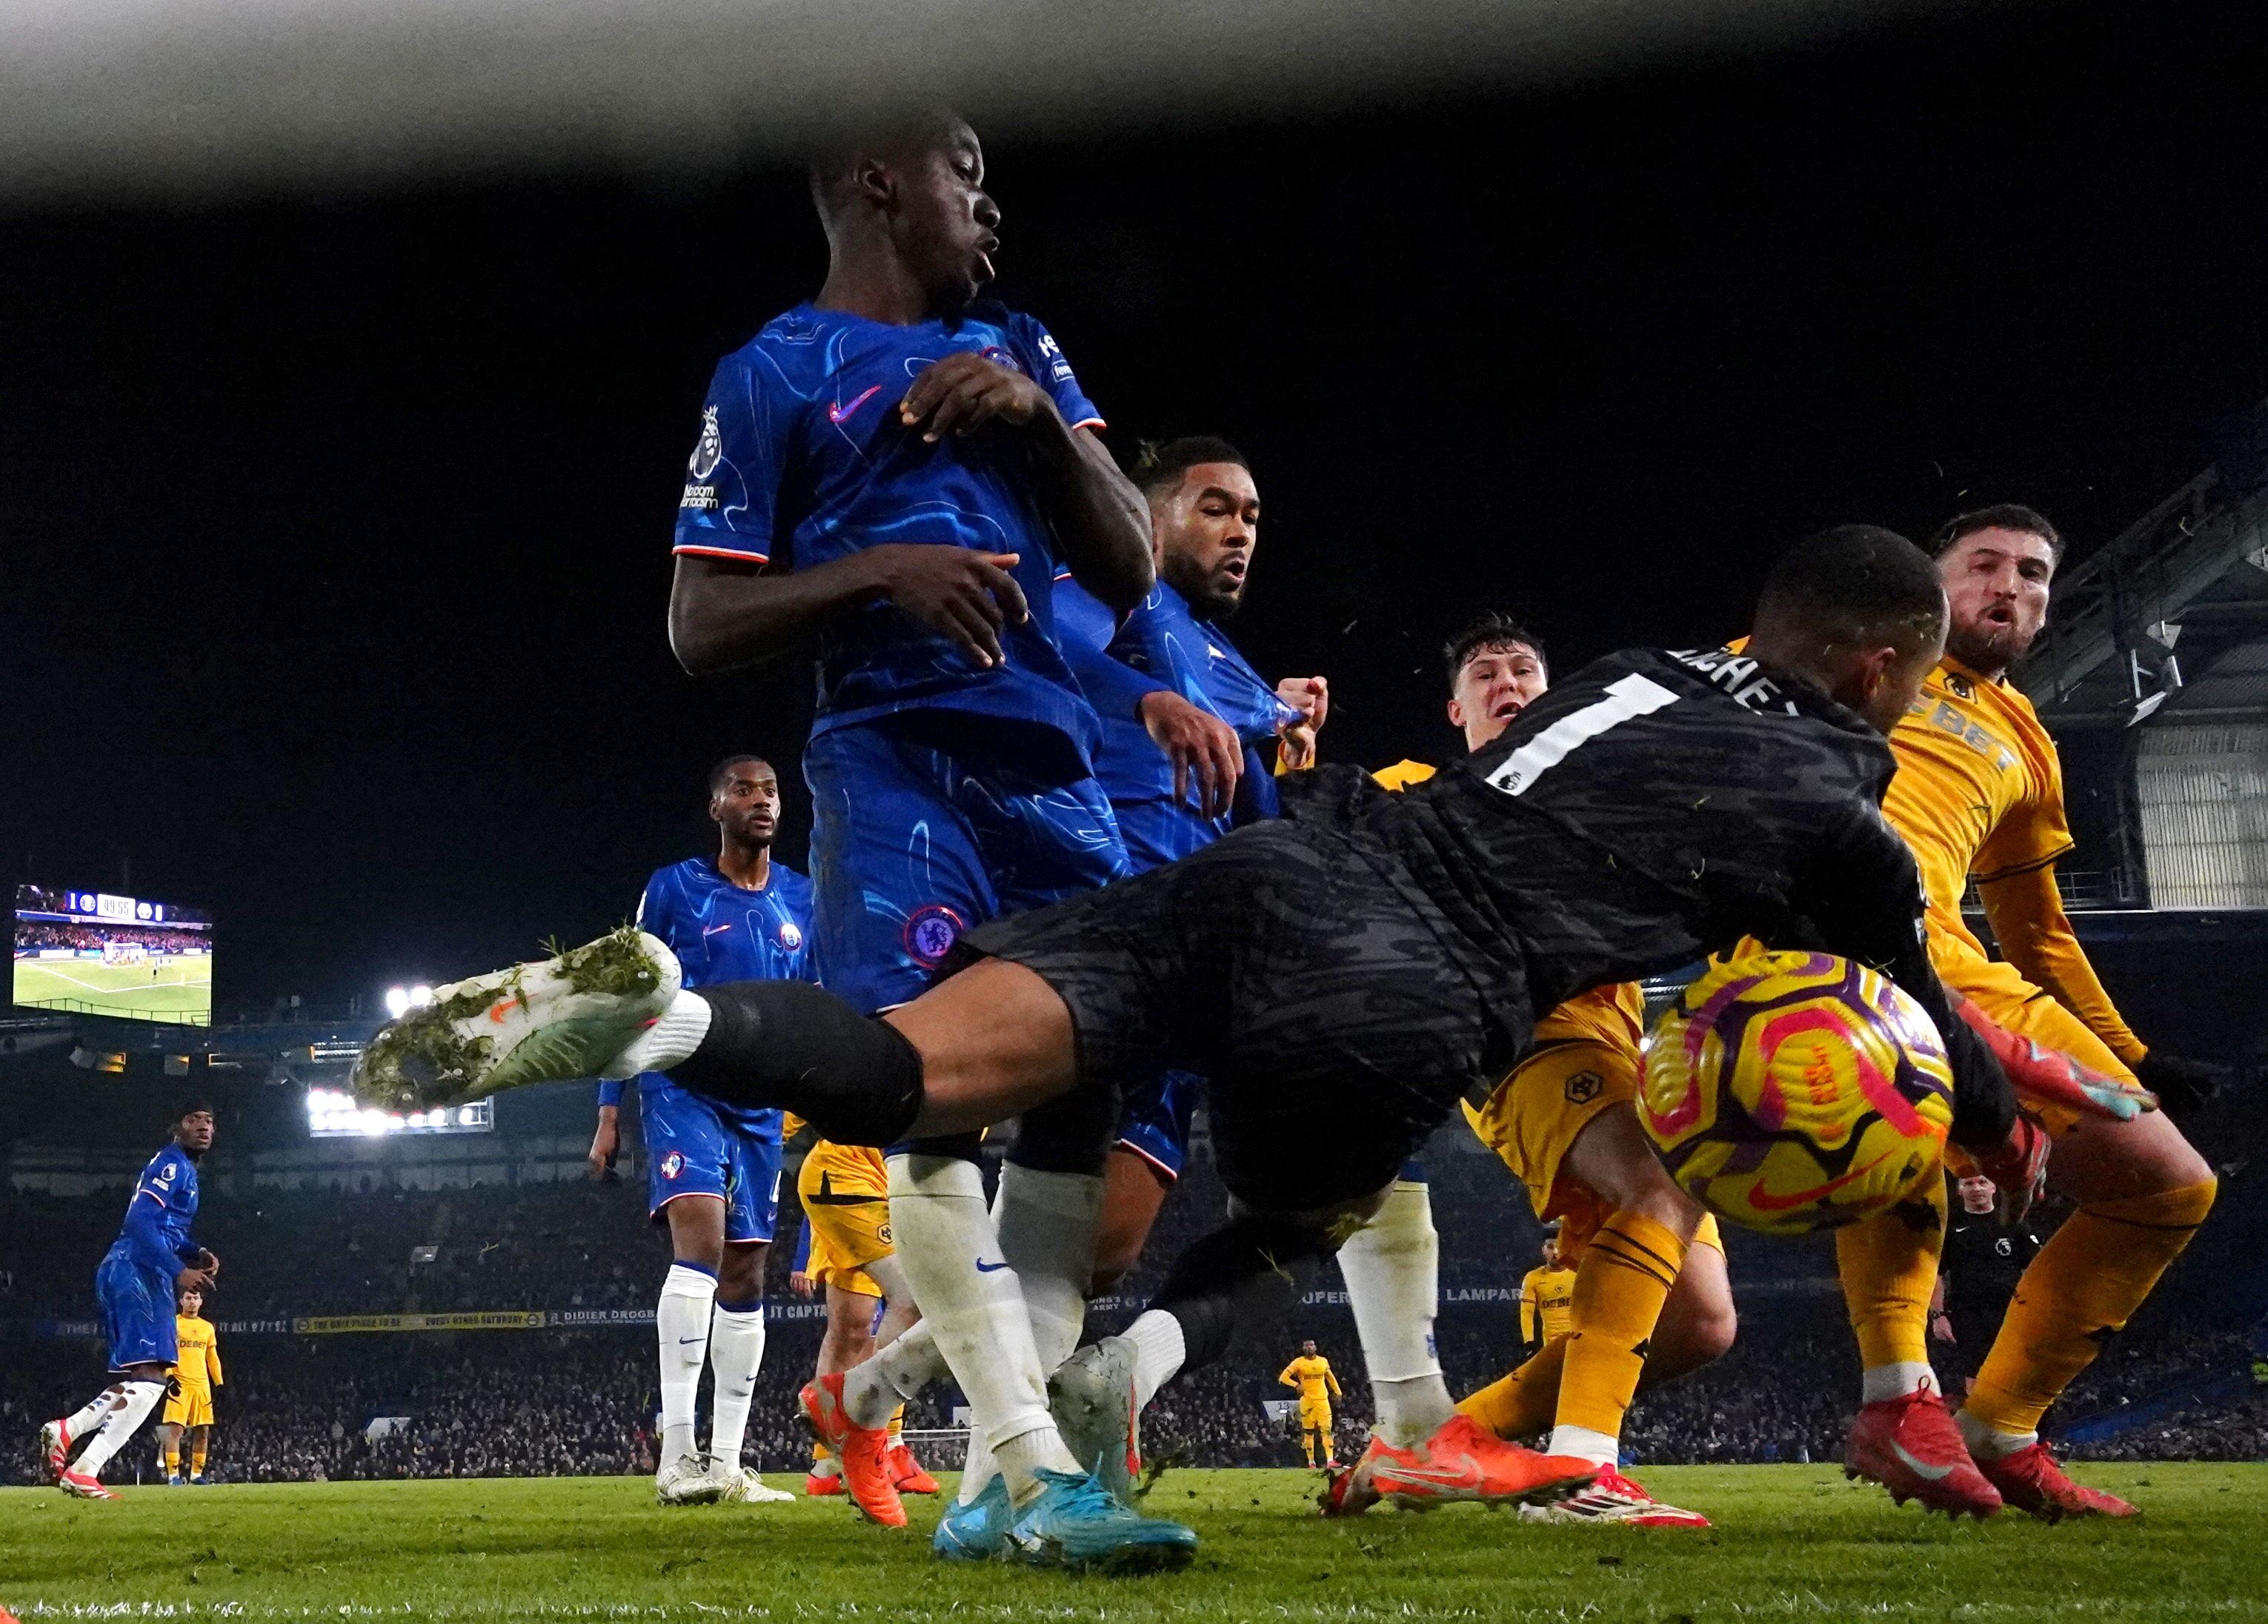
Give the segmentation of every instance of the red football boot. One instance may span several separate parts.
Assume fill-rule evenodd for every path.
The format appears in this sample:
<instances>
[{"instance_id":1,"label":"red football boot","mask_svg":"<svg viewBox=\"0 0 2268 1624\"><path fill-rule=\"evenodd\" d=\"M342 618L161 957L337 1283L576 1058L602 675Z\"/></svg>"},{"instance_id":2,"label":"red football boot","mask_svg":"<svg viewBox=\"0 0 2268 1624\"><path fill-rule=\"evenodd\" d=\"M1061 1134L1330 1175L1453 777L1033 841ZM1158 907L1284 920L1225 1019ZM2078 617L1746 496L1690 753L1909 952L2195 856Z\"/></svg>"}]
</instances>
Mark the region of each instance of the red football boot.
<instances>
[{"instance_id":1,"label":"red football boot","mask_svg":"<svg viewBox=\"0 0 2268 1624\"><path fill-rule=\"evenodd\" d=\"M1378 1495L1418 1508L1458 1501L1521 1504L1550 1504L1590 1486L1601 1473L1596 1464L1570 1457L1550 1457L1494 1437L1464 1415L1455 1415L1415 1449L1400 1449L1374 1438L1365 1457L1372 1487Z\"/></svg>"},{"instance_id":2,"label":"red football boot","mask_svg":"<svg viewBox=\"0 0 2268 1624\"><path fill-rule=\"evenodd\" d=\"M806 1473L804 1491L806 1496L820 1497L840 1495L845 1492L843 1478L839 1472L823 1475L814 1472Z\"/></svg>"},{"instance_id":3,"label":"red football boot","mask_svg":"<svg viewBox=\"0 0 2268 1624\"><path fill-rule=\"evenodd\" d=\"M2054 1523L2066 1517L2103 1516L2120 1519L2139 1516L2140 1509L2114 1495L2084 1486L2071 1478L2044 1444L2036 1443L2006 1456L1977 1459L1977 1466L2007 1502L2044 1521Z\"/></svg>"},{"instance_id":4,"label":"red football boot","mask_svg":"<svg viewBox=\"0 0 2268 1624\"><path fill-rule=\"evenodd\" d=\"M863 1514L876 1523L889 1526L904 1526L908 1520L887 1460L888 1436L887 1427L864 1428L853 1422L848 1414L843 1393L843 1375L838 1372L821 1377L800 1389L798 1407L815 1437L836 1454L850 1497Z\"/></svg>"},{"instance_id":5,"label":"red football boot","mask_svg":"<svg viewBox=\"0 0 2268 1624\"><path fill-rule=\"evenodd\" d=\"M901 1495L909 1494L932 1495L941 1492L938 1481L921 1465L906 1444L901 1442L888 1447L887 1457L895 1486Z\"/></svg>"},{"instance_id":6,"label":"red football boot","mask_svg":"<svg viewBox=\"0 0 2268 1624\"><path fill-rule=\"evenodd\" d=\"M1865 1404L1853 1420L1845 1441L1845 1476L1862 1476L1884 1485L1898 1505L1916 1498L1929 1510L1940 1510L1955 1518L1965 1513L1984 1518L1999 1511L2003 1497L1971 1459L1958 1428L1938 1392L1925 1387L1895 1399Z\"/></svg>"},{"instance_id":7,"label":"red football boot","mask_svg":"<svg viewBox=\"0 0 2268 1624\"><path fill-rule=\"evenodd\" d=\"M40 1434L40 1444L47 1467L51 1476L59 1480L66 1470L73 1441L66 1419L58 1419L44 1423Z\"/></svg>"},{"instance_id":8,"label":"red football boot","mask_svg":"<svg viewBox=\"0 0 2268 1624\"><path fill-rule=\"evenodd\" d=\"M1700 1514L1658 1501L1639 1485L1610 1466L1602 1471L1594 1483L1553 1505L1523 1507L1520 1514L1525 1519L1600 1525L1615 1523L1635 1526L1706 1530L1712 1524Z\"/></svg>"},{"instance_id":9,"label":"red football boot","mask_svg":"<svg viewBox=\"0 0 2268 1624\"><path fill-rule=\"evenodd\" d=\"M58 1475L58 1486L68 1495L85 1499L106 1501L117 1499L117 1495L105 1487L93 1476L65 1469Z\"/></svg>"}]
</instances>

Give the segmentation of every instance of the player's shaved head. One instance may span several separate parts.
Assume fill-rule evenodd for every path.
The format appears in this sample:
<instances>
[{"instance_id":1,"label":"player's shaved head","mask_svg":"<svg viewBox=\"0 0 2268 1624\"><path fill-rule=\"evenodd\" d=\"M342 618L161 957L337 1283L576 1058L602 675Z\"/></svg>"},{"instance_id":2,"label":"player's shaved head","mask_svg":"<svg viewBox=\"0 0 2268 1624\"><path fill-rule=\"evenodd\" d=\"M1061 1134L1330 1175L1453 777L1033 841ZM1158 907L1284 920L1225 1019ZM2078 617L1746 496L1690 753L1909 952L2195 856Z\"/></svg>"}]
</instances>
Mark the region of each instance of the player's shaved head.
<instances>
[{"instance_id":1,"label":"player's shaved head","mask_svg":"<svg viewBox=\"0 0 2268 1624\"><path fill-rule=\"evenodd\" d=\"M829 242L829 273L814 303L823 309L849 311L875 320L901 324L956 315L993 276L1001 213L983 187L984 158L976 134L957 114L943 108L920 108L847 129L825 143L811 162L812 194Z\"/></svg>"},{"instance_id":2,"label":"player's shaved head","mask_svg":"<svg viewBox=\"0 0 2268 1624\"><path fill-rule=\"evenodd\" d=\"M1155 560L1160 577L1182 596L1199 620L1218 621L1235 613L1241 603L1256 548L1261 505L1257 487L1244 455L1224 437L1197 434L1144 446L1130 476L1150 509Z\"/></svg>"},{"instance_id":3,"label":"player's shaved head","mask_svg":"<svg viewBox=\"0 0 2268 1624\"><path fill-rule=\"evenodd\" d=\"M1943 650L1947 625L1946 595L1934 564L1918 547L1892 531L1867 525L1843 525L1815 534L1786 549L1773 564L1758 598L1749 649L1759 658L1818 684L1888 734Z\"/></svg>"},{"instance_id":4,"label":"player's shaved head","mask_svg":"<svg viewBox=\"0 0 2268 1624\"><path fill-rule=\"evenodd\" d=\"M1210 435L1189 435L1160 443L1144 442L1130 477L1146 498L1155 499L1171 495L1181 486L1189 468L1210 463L1250 468L1244 454L1226 438Z\"/></svg>"},{"instance_id":5,"label":"player's shaved head","mask_svg":"<svg viewBox=\"0 0 2268 1624\"><path fill-rule=\"evenodd\" d=\"M954 110L941 107L890 109L854 126L845 126L827 133L812 150L806 161L814 202L823 221L831 224L856 196L858 170L868 162L898 163L966 143L973 147L976 139L968 121Z\"/></svg>"}]
</instances>

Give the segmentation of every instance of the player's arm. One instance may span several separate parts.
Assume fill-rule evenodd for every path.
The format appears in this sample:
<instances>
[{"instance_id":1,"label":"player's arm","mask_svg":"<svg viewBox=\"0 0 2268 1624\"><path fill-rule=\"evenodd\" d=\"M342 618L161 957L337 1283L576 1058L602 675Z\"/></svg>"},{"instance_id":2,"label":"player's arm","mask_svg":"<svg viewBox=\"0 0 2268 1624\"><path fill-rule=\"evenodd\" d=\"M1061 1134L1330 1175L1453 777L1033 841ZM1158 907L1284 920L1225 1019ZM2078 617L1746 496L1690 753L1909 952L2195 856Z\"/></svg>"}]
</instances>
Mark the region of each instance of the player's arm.
<instances>
[{"instance_id":1,"label":"player's arm","mask_svg":"<svg viewBox=\"0 0 2268 1624\"><path fill-rule=\"evenodd\" d=\"M2129 1066L2139 1063L2148 1050L2121 1017L2093 967L2070 922L2055 880L2055 865L2051 863L1980 880L1978 889L1995 938L2006 957L2029 980L2043 988L2080 1019Z\"/></svg>"},{"instance_id":2,"label":"player's arm","mask_svg":"<svg viewBox=\"0 0 2268 1624\"><path fill-rule=\"evenodd\" d=\"M1854 799L1839 831L1791 890L1790 902L1816 927L1824 950L1874 967L1911 996L1936 1026L1947 1047L1954 1081L1953 1141L1982 1155L2007 1145L2017 1121L2016 1096L1999 1060L1955 1010L1929 959L1923 924L1924 894L1911 850L1872 804Z\"/></svg>"},{"instance_id":3,"label":"player's arm","mask_svg":"<svg viewBox=\"0 0 2268 1624\"><path fill-rule=\"evenodd\" d=\"M217 1390L224 1383L223 1367L217 1350L217 1332L207 1343L205 1356L208 1379L211 1387Z\"/></svg>"},{"instance_id":4,"label":"player's arm","mask_svg":"<svg viewBox=\"0 0 2268 1624\"><path fill-rule=\"evenodd\" d=\"M1073 580L1058 580L1055 600L1056 625L1061 650L1087 700L1102 716L1138 720L1173 766L1175 800L1187 801L1194 787L1197 809L1207 817L1226 816L1233 805L1243 763L1243 746L1228 724L1149 674L1108 651L1123 628L1117 614ZM1129 614L1126 624L1138 634L1146 603Z\"/></svg>"},{"instance_id":5,"label":"player's arm","mask_svg":"<svg viewBox=\"0 0 2268 1624\"><path fill-rule=\"evenodd\" d=\"M1536 1298L1536 1275L1533 1270L1522 1281L1519 1296L1521 1341L1524 1349L1538 1347L1541 1341L1540 1312Z\"/></svg>"},{"instance_id":6,"label":"player's arm","mask_svg":"<svg viewBox=\"0 0 2268 1624\"><path fill-rule=\"evenodd\" d=\"M1343 1396L1343 1391L1335 1373L1326 1361L1323 1371L1324 1379L1330 1395L1335 1398Z\"/></svg>"},{"instance_id":7,"label":"player's arm","mask_svg":"<svg viewBox=\"0 0 2268 1624\"><path fill-rule=\"evenodd\" d=\"M1028 606L1011 571L1020 557L946 545L884 544L807 569L778 575L756 562L681 553L676 561L669 612L670 647L688 673L700 675L732 670L791 652L847 614L875 603L888 603L990 667L1001 663L1000 628L1028 620Z\"/></svg>"},{"instance_id":8,"label":"player's arm","mask_svg":"<svg viewBox=\"0 0 2268 1624\"><path fill-rule=\"evenodd\" d=\"M1075 578L1105 605L1124 613L1141 602L1155 582L1148 505L1093 430L1101 419L1079 389L1053 341L1034 322L1024 334L1047 384L974 351L956 351L923 370L900 404L900 422L929 441L967 436L995 422L1020 436L1029 457L1040 507Z\"/></svg>"},{"instance_id":9,"label":"player's arm","mask_svg":"<svg viewBox=\"0 0 2268 1624\"><path fill-rule=\"evenodd\" d=\"M1280 1372L1278 1378L1279 1385L1297 1389L1300 1384L1294 1374L1299 1362L1295 1359Z\"/></svg>"}]
</instances>

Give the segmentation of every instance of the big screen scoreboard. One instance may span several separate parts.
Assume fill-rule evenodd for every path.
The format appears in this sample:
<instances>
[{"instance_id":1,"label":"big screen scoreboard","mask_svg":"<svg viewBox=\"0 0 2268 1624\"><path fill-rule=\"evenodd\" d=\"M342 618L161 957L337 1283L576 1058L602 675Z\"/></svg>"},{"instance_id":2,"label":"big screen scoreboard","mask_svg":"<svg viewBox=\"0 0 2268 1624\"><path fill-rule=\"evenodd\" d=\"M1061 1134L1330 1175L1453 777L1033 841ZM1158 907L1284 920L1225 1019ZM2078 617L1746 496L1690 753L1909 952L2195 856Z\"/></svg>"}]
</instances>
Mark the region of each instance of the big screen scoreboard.
<instances>
[{"instance_id":1,"label":"big screen scoreboard","mask_svg":"<svg viewBox=\"0 0 2268 1624\"><path fill-rule=\"evenodd\" d=\"M48 888L27 884L18 886L15 898L11 999L17 1006L179 1025L209 1025L211 1020L213 947L210 918L200 908L98 891Z\"/></svg>"}]
</instances>

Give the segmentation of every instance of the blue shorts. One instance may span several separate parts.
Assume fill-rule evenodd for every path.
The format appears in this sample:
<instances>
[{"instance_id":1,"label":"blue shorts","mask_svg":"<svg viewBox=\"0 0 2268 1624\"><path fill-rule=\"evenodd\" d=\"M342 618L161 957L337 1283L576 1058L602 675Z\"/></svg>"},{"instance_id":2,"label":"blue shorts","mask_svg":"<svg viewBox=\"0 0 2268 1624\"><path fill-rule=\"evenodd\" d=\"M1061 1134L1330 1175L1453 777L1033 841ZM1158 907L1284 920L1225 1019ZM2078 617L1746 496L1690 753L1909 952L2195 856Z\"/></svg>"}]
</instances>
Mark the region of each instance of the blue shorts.
<instances>
[{"instance_id":1,"label":"blue shorts","mask_svg":"<svg viewBox=\"0 0 2268 1624\"><path fill-rule=\"evenodd\" d=\"M173 1276L143 1266L122 1246L107 1253L95 1274L96 1290L108 1348L108 1368L115 1372L140 1363L175 1364L178 1354L176 1310Z\"/></svg>"},{"instance_id":2,"label":"blue shorts","mask_svg":"<svg viewBox=\"0 0 2268 1624\"><path fill-rule=\"evenodd\" d=\"M660 1074L646 1073L638 1077L639 1117L648 1154L650 1216L659 1223L669 1201L693 1194L722 1198L726 1207L726 1242L770 1241L774 1236L782 1155L781 1112L736 1107L681 1088Z\"/></svg>"},{"instance_id":3,"label":"blue shorts","mask_svg":"<svg viewBox=\"0 0 2268 1624\"><path fill-rule=\"evenodd\" d=\"M1204 1088L1204 1078L1188 1071L1168 1070L1152 1084L1128 1091L1123 1102L1117 1144L1138 1154L1169 1179L1177 1179L1185 1164L1193 1111Z\"/></svg>"},{"instance_id":4,"label":"blue shorts","mask_svg":"<svg viewBox=\"0 0 2268 1624\"><path fill-rule=\"evenodd\" d=\"M1115 814L1099 785L1054 732L990 718L969 719L932 712L904 713L826 731L808 741L802 763L814 807L810 863L815 885L816 960L821 983L865 1014L917 997L964 931L982 922L1089 892L1130 871Z\"/></svg>"}]
</instances>

